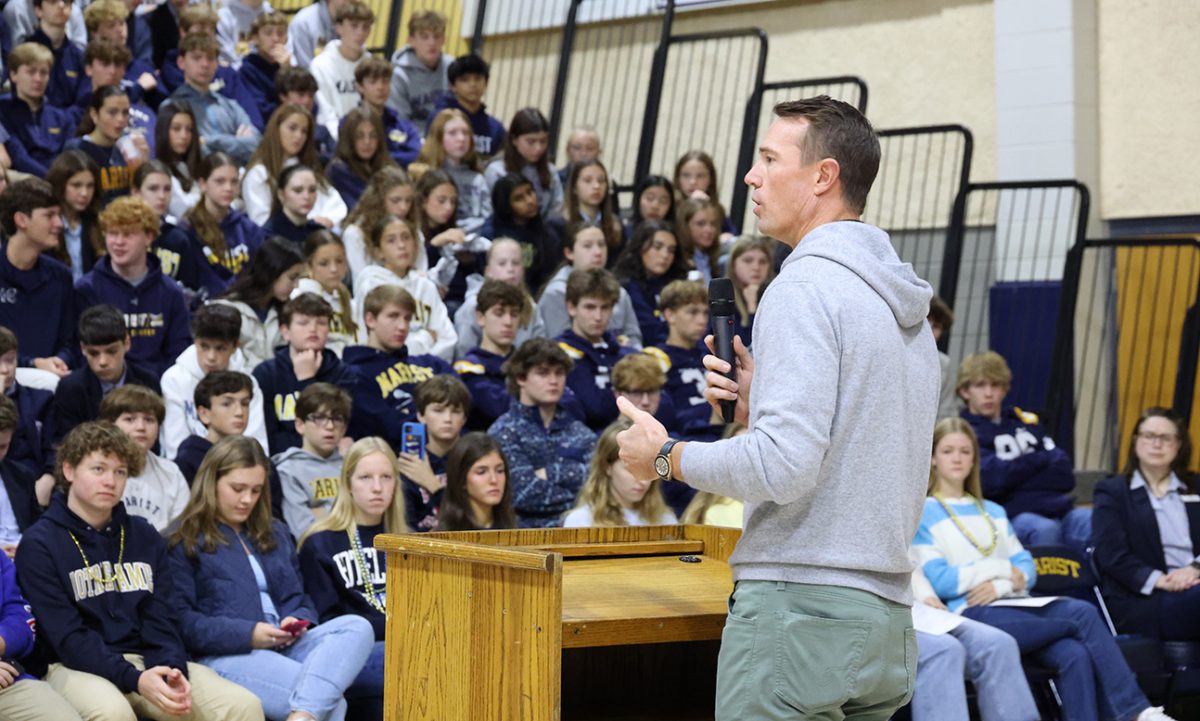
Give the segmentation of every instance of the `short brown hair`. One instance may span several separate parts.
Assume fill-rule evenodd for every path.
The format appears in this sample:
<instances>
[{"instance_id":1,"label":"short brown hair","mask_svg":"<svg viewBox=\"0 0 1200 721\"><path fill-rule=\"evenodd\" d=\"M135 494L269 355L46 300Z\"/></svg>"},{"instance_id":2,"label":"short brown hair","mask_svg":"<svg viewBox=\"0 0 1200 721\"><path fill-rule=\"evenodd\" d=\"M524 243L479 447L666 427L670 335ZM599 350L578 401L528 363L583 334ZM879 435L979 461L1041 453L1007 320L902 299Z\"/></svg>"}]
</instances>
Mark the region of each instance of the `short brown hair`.
<instances>
[{"instance_id":1,"label":"short brown hair","mask_svg":"<svg viewBox=\"0 0 1200 721\"><path fill-rule=\"evenodd\" d=\"M84 57L86 66L99 61L106 64L128 66L132 59L131 51L125 45L102 39L94 39L87 44ZM117 4L124 4L117 0ZM94 6L89 6L89 10Z\"/></svg>"},{"instance_id":2,"label":"short brown hair","mask_svg":"<svg viewBox=\"0 0 1200 721\"><path fill-rule=\"evenodd\" d=\"M98 420L115 423L120 416L129 413L148 413L154 416L161 426L165 416L165 406L162 397L149 388L134 384L127 384L119 388L115 389L105 396L100 405Z\"/></svg>"},{"instance_id":3,"label":"short brown hair","mask_svg":"<svg viewBox=\"0 0 1200 721\"><path fill-rule=\"evenodd\" d=\"M60 489L66 490L70 484L66 479L63 470L64 466L78 467L89 453L95 452L115 457L126 465L128 476L133 477L140 475L144 467L144 452L123 432L112 423L101 421L88 421L77 426L69 432L57 449L56 479Z\"/></svg>"},{"instance_id":4,"label":"short brown hair","mask_svg":"<svg viewBox=\"0 0 1200 721\"><path fill-rule=\"evenodd\" d=\"M525 378L532 369L546 365L563 368L568 374L573 367L573 361L555 341L547 338L533 338L526 341L513 352L509 359L504 362L502 369L506 377L506 388L514 397L519 395L518 380Z\"/></svg>"},{"instance_id":5,"label":"short brown hair","mask_svg":"<svg viewBox=\"0 0 1200 721\"><path fill-rule=\"evenodd\" d=\"M8 69L10 74L15 73L22 65L45 65L52 68L55 59L49 48L38 43L30 42L25 42L18 45L8 54Z\"/></svg>"},{"instance_id":6,"label":"short brown hair","mask_svg":"<svg viewBox=\"0 0 1200 721\"><path fill-rule=\"evenodd\" d=\"M19 419L19 414L15 403L6 394L0 393L0 432L12 431L16 429Z\"/></svg>"},{"instance_id":7,"label":"short brown hair","mask_svg":"<svg viewBox=\"0 0 1200 721\"><path fill-rule=\"evenodd\" d=\"M666 375L659 361L645 353L634 353L620 359L613 367L611 379L613 389L619 392L653 391L662 389L666 382Z\"/></svg>"},{"instance_id":8,"label":"short brown hair","mask_svg":"<svg viewBox=\"0 0 1200 721\"><path fill-rule=\"evenodd\" d=\"M701 281L677 280L668 284L663 290L660 297L659 307L660 311L674 310L689 304L698 303L707 305L708 301L707 290Z\"/></svg>"},{"instance_id":9,"label":"short brown hair","mask_svg":"<svg viewBox=\"0 0 1200 721\"><path fill-rule=\"evenodd\" d=\"M0 356L10 352L15 352L19 350L19 342L17 337L12 330L4 326L0 326Z\"/></svg>"},{"instance_id":10,"label":"short brown hair","mask_svg":"<svg viewBox=\"0 0 1200 721\"><path fill-rule=\"evenodd\" d=\"M127 19L129 12L127 7L122 0L94 0L83 11L85 26L89 36L95 33L102 24L113 22L123 22Z\"/></svg>"},{"instance_id":11,"label":"short brown hair","mask_svg":"<svg viewBox=\"0 0 1200 721\"><path fill-rule=\"evenodd\" d=\"M324 410L331 414L340 415L348 419L352 410L352 399L346 391L335 385L323 382L317 382L309 385L300 393L296 403L296 418L305 421L313 414Z\"/></svg>"},{"instance_id":12,"label":"short brown hair","mask_svg":"<svg viewBox=\"0 0 1200 721\"><path fill-rule=\"evenodd\" d=\"M372 79L391 78L393 71L393 67L391 63L381 57L371 56L358 64L354 73L356 83L361 84L367 79Z\"/></svg>"},{"instance_id":13,"label":"short brown hair","mask_svg":"<svg viewBox=\"0 0 1200 721\"><path fill-rule=\"evenodd\" d=\"M275 90L280 97L293 92L304 94L308 93L315 94L318 88L318 84L314 76L307 69L296 67L281 67L275 76Z\"/></svg>"},{"instance_id":14,"label":"short brown hair","mask_svg":"<svg viewBox=\"0 0 1200 721\"><path fill-rule=\"evenodd\" d=\"M210 57L216 57L218 53L218 45L215 38L206 34L189 34L180 39L178 56L182 57L193 51L203 52ZM202 7L200 6L189 6L192 7Z\"/></svg>"},{"instance_id":15,"label":"short brown hair","mask_svg":"<svg viewBox=\"0 0 1200 721\"><path fill-rule=\"evenodd\" d=\"M377 317L387 305L395 305L406 311L411 315L416 315L416 301L408 291L398 285L382 285L375 288L366 295L363 302L363 315L370 314Z\"/></svg>"},{"instance_id":16,"label":"short brown hair","mask_svg":"<svg viewBox=\"0 0 1200 721\"><path fill-rule=\"evenodd\" d=\"M178 21L180 31L185 32L195 25L206 24L212 25L214 32L219 21L219 16L215 9L208 3L198 3L189 5L179 12Z\"/></svg>"},{"instance_id":17,"label":"short brown hair","mask_svg":"<svg viewBox=\"0 0 1200 721\"><path fill-rule=\"evenodd\" d=\"M241 392L246 392L252 399L254 384L251 376L237 371L225 370L211 372L202 378L196 386L193 395L194 405L198 408L212 409L212 399L217 396Z\"/></svg>"},{"instance_id":18,"label":"short brown hair","mask_svg":"<svg viewBox=\"0 0 1200 721\"><path fill-rule=\"evenodd\" d=\"M939 296L935 295L931 298L928 318L931 323L938 323L942 328L942 333L948 333L954 321L954 314L948 305Z\"/></svg>"},{"instance_id":19,"label":"short brown hair","mask_svg":"<svg viewBox=\"0 0 1200 721\"><path fill-rule=\"evenodd\" d=\"M331 320L334 311L328 302L315 293L307 292L291 298L283 307L279 314L279 322L281 326L290 326L293 316L297 314L312 317L323 317Z\"/></svg>"},{"instance_id":20,"label":"short brown hair","mask_svg":"<svg viewBox=\"0 0 1200 721\"><path fill-rule=\"evenodd\" d=\"M601 268L594 268L585 270L574 270L569 274L566 285L566 302L576 306L586 297L598 298L603 301L615 304L620 296L621 287L615 276L608 270Z\"/></svg>"},{"instance_id":21,"label":"short brown hair","mask_svg":"<svg viewBox=\"0 0 1200 721\"><path fill-rule=\"evenodd\" d=\"M447 21L444 15L436 11L430 10L412 12L408 24L408 32L410 36L415 35L419 32L428 31L444 35L447 25Z\"/></svg>"},{"instance_id":22,"label":"short brown hair","mask_svg":"<svg viewBox=\"0 0 1200 721\"><path fill-rule=\"evenodd\" d=\"M523 322L527 320L531 304L525 291L516 285L495 279L486 279L481 286L476 297L476 312L485 313L494 306L504 306L513 308L520 315Z\"/></svg>"},{"instance_id":23,"label":"short brown hair","mask_svg":"<svg viewBox=\"0 0 1200 721\"><path fill-rule=\"evenodd\" d=\"M801 161L805 164L832 157L839 165L843 201L848 208L861 213L865 207L868 194L878 172L881 152L878 137L870 123L853 105L822 95L816 97L779 103L774 108L774 114L780 118L805 120L809 124L801 145Z\"/></svg>"},{"instance_id":24,"label":"short brown hair","mask_svg":"<svg viewBox=\"0 0 1200 721\"><path fill-rule=\"evenodd\" d=\"M428 406L435 403L458 407L465 413L469 413L471 402L470 392L462 381L457 376L446 374L438 374L416 385L414 392L416 411L423 414Z\"/></svg>"},{"instance_id":25,"label":"short brown hair","mask_svg":"<svg viewBox=\"0 0 1200 721\"><path fill-rule=\"evenodd\" d=\"M961 363L958 370L956 389L961 390L977 382L988 381L1010 387L1012 379L1012 372L1004 358L992 350L967 356Z\"/></svg>"},{"instance_id":26,"label":"short brown hair","mask_svg":"<svg viewBox=\"0 0 1200 721\"><path fill-rule=\"evenodd\" d=\"M272 12L263 13L255 17L251 24L249 32L251 37L257 35L263 28L270 27L280 27L287 28L289 24L289 20L287 16L279 12L272 11Z\"/></svg>"},{"instance_id":27,"label":"short brown hair","mask_svg":"<svg viewBox=\"0 0 1200 721\"><path fill-rule=\"evenodd\" d=\"M37 209L54 208L60 205L51 185L44 179L37 177L30 177L10 184L0 195L0 226L9 237L17 233L15 214L20 213L29 216ZM43 45L35 46L49 52Z\"/></svg>"},{"instance_id":28,"label":"short brown hair","mask_svg":"<svg viewBox=\"0 0 1200 721\"><path fill-rule=\"evenodd\" d=\"M332 19L335 24L350 20L351 21L355 20L370 23L374 23L375 19L375 15L371 8L364 3L357 0L352 0L337 9L334 13Z\"/></svg>"},{"instance_id":29,"label":"short brown hair","mask_svg":"<svg viewBox=\"0 0 1200 721\"><path fill-rule=\"evenodd\" d=\"M153 239L158 236L161 225L161 219L145 200L136 196L123 196L111 202L101 213L99 218L102 229L106 232L121 228L136 228L144 232Z\"/></svg>"}]
</instances>

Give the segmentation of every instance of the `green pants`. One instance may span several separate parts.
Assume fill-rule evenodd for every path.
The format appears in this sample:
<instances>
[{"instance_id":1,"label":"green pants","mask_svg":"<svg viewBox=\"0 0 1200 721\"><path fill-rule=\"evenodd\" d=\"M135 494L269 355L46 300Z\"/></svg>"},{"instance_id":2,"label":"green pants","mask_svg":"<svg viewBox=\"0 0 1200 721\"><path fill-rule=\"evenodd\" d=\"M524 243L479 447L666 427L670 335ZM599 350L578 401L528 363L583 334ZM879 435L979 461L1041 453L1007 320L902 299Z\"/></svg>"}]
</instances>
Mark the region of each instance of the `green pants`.
<instances>
[{"instance_id":1,"label":"green pants","mask_svg":"<svg viewBox=\"0 0 1200 721\"><path fill-rule=\"evenodd\" d=\"M743 581L736 584L722 638L717 675L716 721L787 720L860 721L886 720L912 696L917 662L917 649L910 608L859 590L841 587L766 581Z\"/></svg>"}]
</instances>

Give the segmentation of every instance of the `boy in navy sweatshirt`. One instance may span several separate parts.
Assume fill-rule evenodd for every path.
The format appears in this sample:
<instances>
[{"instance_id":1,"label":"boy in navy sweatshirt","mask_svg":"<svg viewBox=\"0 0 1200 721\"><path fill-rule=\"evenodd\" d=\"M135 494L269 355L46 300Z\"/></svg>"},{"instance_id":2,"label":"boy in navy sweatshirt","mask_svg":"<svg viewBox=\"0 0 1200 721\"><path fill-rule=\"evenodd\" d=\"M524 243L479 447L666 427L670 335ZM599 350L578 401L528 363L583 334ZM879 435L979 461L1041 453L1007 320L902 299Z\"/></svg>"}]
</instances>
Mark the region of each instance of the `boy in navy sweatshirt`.
<instances>
[{"instance_id":1,"label":"boy in navy sweatshirt","mask_svg":"<svg viewBox=\"0 0 1200 721\"><path fill-rule=\"evenodd\" d=\"M1088 547L1091 534L1091 508L1075 508L1072 493L1075 484L1073 464L1065 451L1059 448L1041 426L1037 415L1003 403L1012 381L1012 373L1004 358L994 351L968 355L960 364L956 388L958 395L967 405L960 415L971 424L979 441L981 478L985 497L1003 505L1018 538L1024 546L1068 544L1083 551Z\"/></svg>"},{"instance_id":2,"label":"boy in navy sweatshirt","mask_svg":"<svg viewBox=\"0 0 1200 721\"><path fill-rule=\"evenodd\" d=\"M252 97L262 118L268 119L280 103L276 85L276 78L281 68L289 65L291 59L287 49L288 17L278 12L267 12L256 16L250 27L251 51L243 58L237 71L239 79L247 93Z\"/></svg>"},{"instance_id":3,"label":"boy in navy sweatshirt","mask_svg":"<svg viewBox=\"0 0 1200 721\"><path fill-rule=\"evenodd\" d=\"M621 346L615 335L607 330L621 287L613 274L602 268L573 271L568 278L566 289L566 307L573 326L557 337L559 345L575 363L567 379L567 384L582 405L583 415L581 419L594 431L601 431L619 416L611 387L611 372L614 365L623 357L636 352L633 348Z\"/></svg>"},{"instance_id":4,"label":"boy in navy sweatshirt","mask_svg":"<svg viewBox=\"0 0 1200 721\"><path fill-rule=\"evenodd\" d=\"M34 0L35 13L38 19L38 26L26 41L42 44L52 52L53 62L46 98L52 105L65 108L71 106L78 96L83 78L84 54L81 47L68 39L66 31L71 11L71 3L55 1Z\"/></svg>"},{"instance_id":5,"label":"boy in navy sweatshirt","mask_svg":"<svg viewBox=\"0 0 1200 721\"><path fill-rule=\"evenodd\" d=\"M80 346L85 363L58 383L54 399L54 441L59 442L74 426L97 418L102 400L110 391L128 384L144 386L157 393L161 392L157 376L141 370L126 362L125 358L131 346L131 339L123 314L112 305L102 304L90 307L81 314L79 325Z\"/></svg>"},{"instance_id":6,"label":"boy in navy sweatshirt","mask_svg":"<svg viewBox=\"0 0 1200 721\"><path fill-rule=\"evenodd\" d=\"M526 293L520 288L500 280L486 279L476 297L475 320L481 330L481 345L467 352L453 367L470 392L471 406L467 426L469 430L486 431L497 418L509 409L513 399L508 389L503 364L511 354L516 335L531 311Z\"/></svg>"},{"instance_id":7,"label":"boy in navy sweatshirt","mask_svg":"<svg viewBox=\"0 0 1200 721\"><path fill-rule=\"evenodd\" d=\"M8 239L0 256L0 324L10 329L22 340L23 352L17 359L22 367L31 366L52 372L61 377L66 376L74 359L76 314L71 272L66 266L44 253L59 246L62 228L59 204L49 184L38 177L12 183L0 196L0 225Z\"/></svg>"},{"instance_id":8,"label":"boy in navy sweatshirt","mask_svg":"<svg viewBox=\"0 0 1200 721\"><path fill-rule=\"evenodd\" d=\"M70 432L59 448L59 491L45 516L24 535L17 561L18 579L38 622L39 642L51 662L45 680L87 718L124 718L134 714L159 718L190 713L197 719L262 719L261 705L252 694L205 667L190 663L166 600L171 588L164 538L145 521L128 515L120 501L127 477L142 471L142 453L126 435L110 423L88 422Z\"/></svg>"},{"instance_id":9,"label":"boy in navy sweatshirt","mask_svg":"<svg viewBox=\"0 0 1200 721\"><path fill-rule=\"evenodd\" d=\"M466 113L474 135L476 153L484 160L500 153L504 145L506 131L501 121L486 112L486 106L483 102L490 76L490 65L481 57L473 53L459 57L451 63L447 71L450 89L443 94L436 103L426 126L427 133L434 117L443 109L458 109Z\"/></svg>"},{"instance_id":10,"label":"boy in navy sweatshirt","mask_svg":"<svg viewBox=\"0 0 1200 721\"><path fill-rule=\"evenodd\" d=\"M355 433L357 437L378 436L387 440L394 449L399 450L401 446L401 427L404 422L415 420L416 408L413 402L413 392L418 384L438 374L451 374L453 370L449 363L439 357L427 354L410 355L406 347L411 321L416 311L416 302L410 294L399 286L382 285L369 292L363 302L364 324L368 332L368 344L364 346L347 346L343 352L343 362L359 376L360 382L354 397L356 422Z\"/></svg>"},{"instance_id":11,"label":"boy in navy sweatshirt","mask_svg":"<svg viewBox=\"0 0 1200 721\"><path fill-rule=\"evenodd\" d=\"M8 69L13 89L12 95L0 98L0 122L11 135L4 143L11 157L13 169L39 177L45 177L51 163L63 150L67 140L74 136L75 124L68 110L46 101L46 90L53 62L52 51L37 43L25 42L14 48L8 56Z\"/></svg>"},{"instance_id":12,"label":"boy in navy sweatshirt","mask_svg":"<svg viewBox=\"0 0 1200 721\"><path fill-rule=\"evenodd\" d=\"M29 657L35 649L34 619L18 585L15 565L7 555L0 554L0 718L27 721L78 721L80 717L72 706L48 684L22 671L22 666L30 663Z\"/></svg>"},{"instance_id":13,"label":"boy in navy sweatshirt","mask_svg":"<svg viewBox=\"0 0 1200 721\"><path fill-rule=\"evenodd\" d=\"M243 435L248 422L254 382L250 376L240 372L224 370L209 372L196 386L193 398L199 420L206 430L205 435L190 435L179 444L175 460L189 485L193 482L196 472L204 457L214 444L226 435Z\"/></svg>"},{"instance_id":14,"label":"boy in navy sweatshirt","mask_svg":"<svg viewBox=\"0 0 1200 721\"><path fill-rule=\"evenodd\" d=\"M354 397L359 376L326 347L332 308L325 300L312 293L303 293L291 299L281 310L279 330L285 344L277 350L274 358L265 361L252 371L263 394L264 416L270 453L276 455L290 448L301 446L301 439L295 428L296 405L300 392L314 382L331 383L344 389Z\"/></svg>"},{"instance_id":15,"label":"boy in navy sweatshirt","mask_svg":"<svg viewBox=\"0 0 1200 721\"><path fill-rule=\"evenodd\" d=\"M299 539L316 520L327 515L338 494L343 457L339 450L352 409L351 396L342 389L328 383L312 383L300 393L296 405L295 430L302 439L302 446L287 449L271 459L282 486L282 508L285 521L294 538Z\"/></svg>"},{"instance_id":16,"label":"boy in navy sweatshirt","mask_svg":"<svg viewBox=\"0 0 1200 721\"><path fill-rule=\"evenodd\" d=\"M19 420L13 433L7 456L10 463L19 467L29 476L36 479L35 485L38 501L43 506L48 504L54 483L53 472L54 467L53 432L55 422L53 412L54 394L50 391L23 386L16 381L16 374L18 351L18 337L10 330L0 325L0 391L16 405Z\"/></svg>"},{"instance_id":17,"label":"boy in navy sweatshirt","mask_svg":"<svg viewBox=\"0 0 1200 721\"><path fill-rule=\"evenodd\" d=\"M446 482L446 458L460 436L471 404L470 396L464 384L453 375L438 375L417 386L415 393L418 420L426 429L425 459L406 453L396 454L401 474L407 525L411 530L421 532L434 530L437 525L439 508Z\"/></svg>"},{"instance_id":18,"label":"boy in navy sweatshirt","mask_svg":"<svg viewBox=\"0 0 1200 721\"><path fill-rule=\"evenodd\" d=\"M672 436L692 440L712 441L721 438L720 416L704 398L706 370L702 361L707 352L700 343L708 330L709 313L707 291L702 283L695 281L673 281L664 288L660 301L660 309L668 328L668 337L665 343L644 350L658 360L667 376L663 394L670 398L675 414L675 424L671 429Z\"/></svg>"},{"instance_id":19,"label":"boy in navy sweatshirt","mask_svg":"<svg viewBox=\"0 0 1200 721\"><path fill-rule=\"evenodd\" d=\"M109 303L123 312L131 337L128 359L131 364L155 376L161 376L191 343L187 303L182 289L175 280L162 273L159 258L148 250L158 234L160 217L141 197L125 196L113 201L100 215L107 253L76 285L79 306L84 308L101 303Z\"/></svg>"},{"instance_id":20,"label":"boy in navy sweatshirt","mask_svg":"<svg viewBox=\"0 0 1200 721\"><path fill-rule=\"evenodd\" d=\"M8 557L15 557L16 549L22 535L40 515L42 510L37 502L35 493L34 476L20 466L10 461L6 457L19 421L18 411L15 403L8 396L0 395L0 482L3 492L0 496L0 550ZM0 658L14 655L0 651Z\"/></svg>"},{"instance_id":21,"label":"boy in navy sweatshirt","mask_svg":"<svg viewBox=\"0 0 1200 721\"><path fill-rule=\"evenodd\" d=\"M390 93L393 68L389 62L381 58L368 57L355 68L355 80L356 88L362 99L360 106L372 109L380 116L382 123L389 153L400 166L405 168L416 159L422 144L422 134L415 125L386 104Z\"/></svg>"}]
</instances>

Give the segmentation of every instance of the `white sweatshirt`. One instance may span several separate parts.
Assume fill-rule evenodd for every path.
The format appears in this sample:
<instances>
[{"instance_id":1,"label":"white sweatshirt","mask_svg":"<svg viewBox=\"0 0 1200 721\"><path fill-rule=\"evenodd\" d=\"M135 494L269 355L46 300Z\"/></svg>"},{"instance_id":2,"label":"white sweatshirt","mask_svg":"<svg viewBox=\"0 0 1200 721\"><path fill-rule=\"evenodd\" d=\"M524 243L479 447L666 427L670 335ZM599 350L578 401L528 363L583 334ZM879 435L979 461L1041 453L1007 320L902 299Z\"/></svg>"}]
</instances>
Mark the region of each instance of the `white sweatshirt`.
<instances>
[{"instance_id":1,"label":"white sweatshirt","mask_svg":"<svg viewBox=\"0 0 1200 721\"><path fill-rule=\"evenodd\" d=\"M261 226L270 218L274 192L273 179L268 179L266 168L261 163L257 163L246 171L242 181L241 191L246 215L255 223ZM336 226L345 218L349 211L340 194L332 185L318 187L316 203L308 215L309 219L325 217L331 220ZM298 162L294 156L283 163L285 168Z\"/></svg>"},{"instance_id":2,"label":"white sweatshirt","mask_svg":"<svg viewBox=\"0 0 1200 721\"><path fill-rule=\"evenodd\" d=\"M327 44L321 54L314 58L309 70L317 81L316 105L318 113L317 122L325 126L336 141L340 122L346 114L360 103L361 99L356 87L355 78L355 71L358 65L370 56L363 51L356 61L347 60L340 51L341 40L334 40Z\"/></svg>"},{"instance_id":3,"label":"white sweatshirt","mask_svg":"<svg viewBox=\"0 0 1200 721\"><path fill-rule=\"evenodd\" d=\"M371 290L382 285L393 285L400 286L411 294L416 302L417 312L412 322L406 345L410 354L432 353L452 363L457 339L455 329L435 284L412 269L402 278L383 266L367 266L354 282L355 318L364 336L366 332L362 306L366 296Z\"/></svg>"},{"instance_id":4,"label":"white sweatshirt","mask_svg":"<svg viewBox=\"0 0 1200 721\"><path fill-rule=\"evenodd\" d=\"M255 311L247 304L241 301L223 300L216 300L211 302L225 304L238 310L241 317L241 326L239 344L239 351L245 355L245 372L249 373L263 361L273 358L275 347L284 344L279 330L278 312L272 307L268 312L265 320L261 320Z\"/></svg>"},{"instance_id":5,"label":"white sweatshirt","mask_svg":"<svg viewBox=\"0 0 1200 721\"><path fill-rule=\"evenodd\" d=\"M148 453L142 474L127 479L122 500L128 514L147 519L160 533L182 513L190 497L190 490L186 480L175 463Z\"/></svg>"},{"instance_id":6,"label":"white sweatshirt","mask_svg":"<svg viewBox=\"0 0 1200 721\"><path fill-rule=\"evenodd\" d=\"M195 388L204 376L198 362L196 347L192 345L182 352L174 364L161 377L161 388L166 410L159 437L162 453L167 458L174 459L180 444L191 435L207 435L207 430L199 420L194 401ZM251 377L252 385L252 395L248 420L244 435L257 439L263 448L268 448L263 413L262 393L252 374L253 367L242 350L238 348L231 358L227 370L242 372Z\"/></svg>"}]
</instances>

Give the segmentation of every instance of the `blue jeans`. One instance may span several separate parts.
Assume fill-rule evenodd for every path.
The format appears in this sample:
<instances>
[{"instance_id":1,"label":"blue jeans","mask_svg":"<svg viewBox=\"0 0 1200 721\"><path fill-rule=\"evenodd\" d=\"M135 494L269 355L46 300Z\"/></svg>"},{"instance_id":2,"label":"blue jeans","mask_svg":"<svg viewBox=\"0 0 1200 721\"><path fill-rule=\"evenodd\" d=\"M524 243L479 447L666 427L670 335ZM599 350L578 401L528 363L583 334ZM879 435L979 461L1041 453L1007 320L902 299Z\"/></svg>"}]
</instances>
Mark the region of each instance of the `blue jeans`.
<instances>
[{"instance_id":1,"label":"blue jeans","mask_svg":"<svg viewBox=\"0 0 1200 721\"><path fill-rule=\"evenodd\" d=\"M345 697L348 703L347 721L382 721L384 712L383 705L385 650L385 641L376 641L365 664L352 685L346 690Z\"/></svg>"},{"instance_id":2,"label":"blue jeans","mask_svg":"<svg viewBox=\"0 0 1200 721\"><path fill-rule=\"evenodd\" d=\"M1067 545L1085 554L1090 542L1092 523L1092 508L1075 508L1067 513L1060 521L1033 513L1021 513L1010 520L1015 533L1023 546Z\"/></svg>"},{"instance_id":3,"label":"blue jeans","mask_svg":"<svg viewBox=\"0 0 1200 721\"><path fill-rule=\"evenodd\" d=\"M915 690L911 704L912 721L961 721L969 716L963 676L970 678L976 689L981 721L1037 721L1040 716L1023 674L1018 646L1014 638L1003 631L965 618L963 623L948 634L938 636L918 632L918 667Z\"/></svg>"},{"instance_id":4,"label":"blue jeans","mask_svg":"<svg viewBox=\"0 0 1200 721\"><path fill-rule=\"evenodd\" d=\"M1037 660L1055 671L1064 721L1079 721L1099 719L1106 721L1128 721L1150 706L1106 625L1101 620L1098 610L1088 602L1064 597L1041 608L1023 608L978 606L965 609L964 616L998 628L1012 635L1023 654L1033 654Z\"/></svg>"},{"instance_id":5,"label":"blue jeans","mask_svg":"<svg viewBox=\"0 0 1200 721\"><path fill-rule=\"evenodd\" d=\"M216 671L219 675L244 687L261 700L265 716L272 721L284 721L293 710L307 711L321 721L342 721L347 713L343 694L353 682L371 653L374 642L374 631L369 621L357 615L344 615L320 624L308 631L290 647L275 650L255 649L246 654L204 657L199 662Z\"/></svg>"}]
</instances>

